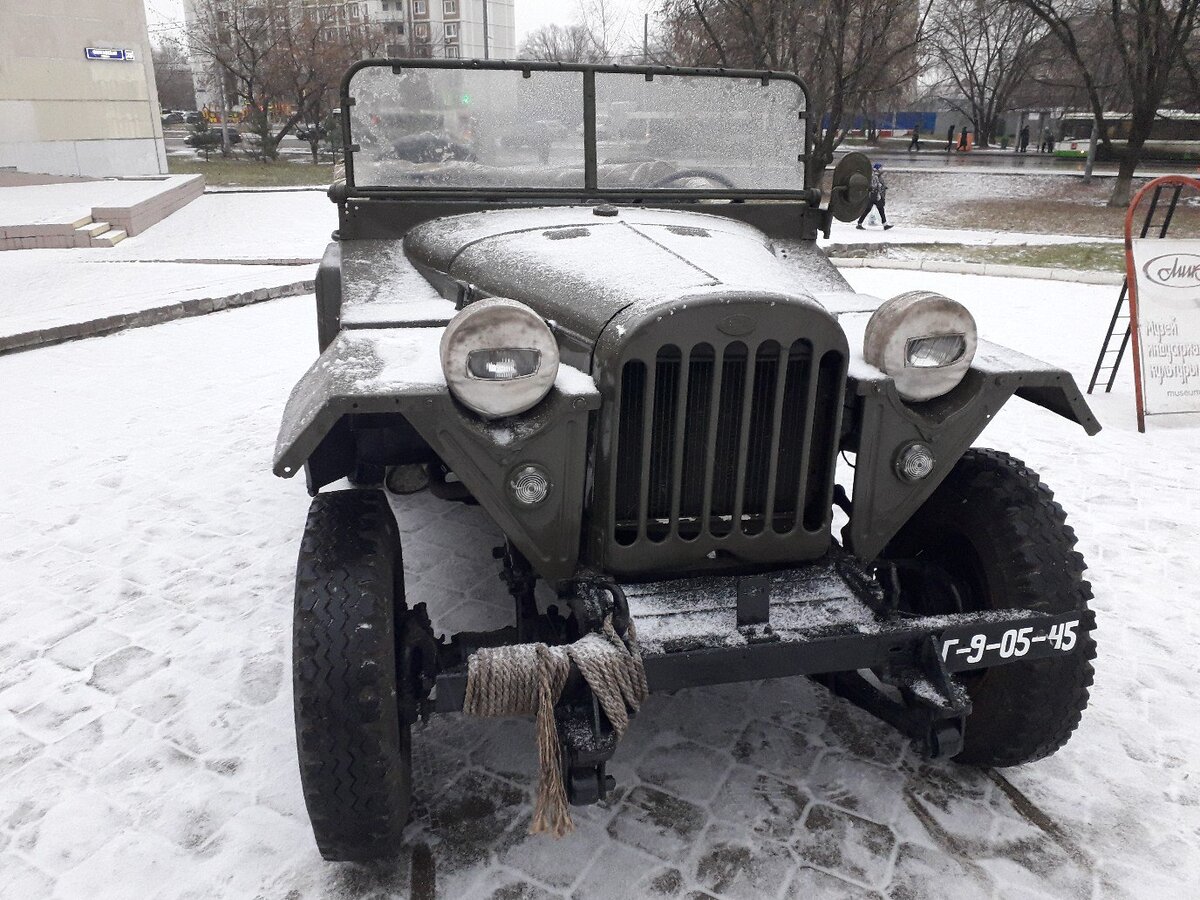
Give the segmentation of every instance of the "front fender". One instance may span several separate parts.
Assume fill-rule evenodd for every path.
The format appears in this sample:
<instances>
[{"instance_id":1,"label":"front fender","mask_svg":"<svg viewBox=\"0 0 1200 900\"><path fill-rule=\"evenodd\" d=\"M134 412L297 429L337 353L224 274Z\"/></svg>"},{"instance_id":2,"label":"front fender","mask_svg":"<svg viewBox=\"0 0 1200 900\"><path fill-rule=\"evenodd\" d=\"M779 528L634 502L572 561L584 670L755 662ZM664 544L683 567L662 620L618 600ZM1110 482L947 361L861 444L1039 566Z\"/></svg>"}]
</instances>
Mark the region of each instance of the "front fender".
<instances>
[{"instance_id":1,"label":"front fender","mask_svg":"<svg viewBox=\"0 0 1200 900\"><path fill-rule=\"evenodd\" d=\"M588 415L600 406L600 396L590 376L564 364L549 394L533 411L489 423L462 407L451 397L442 372L439 349L442 328L343 329L299 381L286 404L275 452L273 470L280 477L290 477L324 453L337 454L346 430L337 426L349 417L390 413L402 417L457 476L542 576L552 581L572 576L578 560L587 456ZM550 496L537 507L518 507L505 488L513 468L532 462L548 470L553 486ZM310 489L327 479L310 479Z\"/></svg>"},{"instance_id":2,"label":"front fender","mask_svg":"<svg viewBox=\"0 0 1200 900\"><path fill-rule=\"evenodd\" d=\"M938 486L1009 398L1016 395L1081 425L1090 436L1101 429L1070 373L1012 350L981 340L971 368L961 384L943 398L919 404L908 404L899 397L892 379L859 359L852 361L847 395L853 426L842 447L856 453L852 511L843 536L849 550L865 561L874 559ZM935 471L917 483L906 481L896 472L895 461L900 450L912 441L920 441L934 450Z\"/></svg>"}]
</instances>

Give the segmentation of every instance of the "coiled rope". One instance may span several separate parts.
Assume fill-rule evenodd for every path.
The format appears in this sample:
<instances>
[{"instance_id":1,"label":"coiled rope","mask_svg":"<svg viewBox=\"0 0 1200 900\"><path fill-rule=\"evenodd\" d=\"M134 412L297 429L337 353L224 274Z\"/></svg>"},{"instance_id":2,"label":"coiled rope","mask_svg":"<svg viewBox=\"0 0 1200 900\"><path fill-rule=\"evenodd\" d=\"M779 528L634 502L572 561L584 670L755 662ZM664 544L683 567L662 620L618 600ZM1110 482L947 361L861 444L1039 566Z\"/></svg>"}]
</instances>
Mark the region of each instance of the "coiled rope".
<instances>
[{"instance_id":1,"label":"coiled rope","mask_svg":"<svg viewBox=\"0 0 1200 900\"><path fill-rule=\"evenodd\" d=\"M568 807L554 710L574 661L620 739L629 725L630 713L638 711L649 690L632 620L624 640L614 630L610 616L605 619L600 633L591 633L568 645L550 647L543 643L525 644L479 649L469 656L464 713L487 717L535 714L540 772L538 790L530 834L548 832L558 838L574 830Z\"/></svg>"}]
</instances>

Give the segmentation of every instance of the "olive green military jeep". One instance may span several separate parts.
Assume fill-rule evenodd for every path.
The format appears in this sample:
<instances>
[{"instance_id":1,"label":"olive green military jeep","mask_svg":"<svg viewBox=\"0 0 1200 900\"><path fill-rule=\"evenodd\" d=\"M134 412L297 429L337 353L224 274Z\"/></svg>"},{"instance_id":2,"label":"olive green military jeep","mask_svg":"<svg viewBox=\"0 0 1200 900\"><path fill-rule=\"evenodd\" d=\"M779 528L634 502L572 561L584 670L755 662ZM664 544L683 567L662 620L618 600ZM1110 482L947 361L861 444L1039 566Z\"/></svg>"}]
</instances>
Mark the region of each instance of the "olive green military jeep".
<instances>
[{"instance_id":1,"label":"olive green military jeep","mask_svg":"<svg viewBox=\"0 0 1200 900\"><path fill-rule=\"evenodd\" d=\"M607 628L637 650L650 691L806 674L910 736L928 755L993 767L1024 763L1051 754L1069 738L1087 703L1094 647L1089 585L1062 510L1034 472L1006 453L971 446L1013 394L1097 432L1098 426L1069 373L980 339L968 310L942 295L913 291L884 301L855 293L815 244L835 219L855 219L866 202L870 163L854 153L839 164L824 208L819 172L805 172L811 132L804 85L793 75L768 72L484 61L383 61L357 63L341 85L344 178L331 189L340 224L317 272L318 357L287 401L273 469L281 477L304 471L312 504L299 557L294 630L295 713L304 792L320 851L330 859L364 859L394 850L410 811L412 725L422 716L463 710L473 659L486 649L522 644L562 647ZM492 632L435 635L425 605L406 606L400 532L393 514L415 489L482 508L506 538L493 553L514 600L512 625ZM574 665L553 707L562 779L571 803L602 801L613 785L605 766L617 747L612 723Z\"/></svg>"}]
</instances>

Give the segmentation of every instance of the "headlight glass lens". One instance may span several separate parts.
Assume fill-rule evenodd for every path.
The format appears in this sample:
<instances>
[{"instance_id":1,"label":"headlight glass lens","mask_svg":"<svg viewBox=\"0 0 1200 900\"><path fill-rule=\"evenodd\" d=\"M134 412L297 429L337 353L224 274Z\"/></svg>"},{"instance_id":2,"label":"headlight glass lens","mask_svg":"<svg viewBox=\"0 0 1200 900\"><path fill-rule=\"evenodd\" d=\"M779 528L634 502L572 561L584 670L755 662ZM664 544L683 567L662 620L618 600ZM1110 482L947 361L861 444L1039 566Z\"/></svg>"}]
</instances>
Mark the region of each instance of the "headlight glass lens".
<instances>
[{"instance_id":1,"label":"headlight glass lens","mask_svg":"<svg viewBox=\"0 0 1200 900\"><path fill-rule=\"evenodd\" d=\"M441 341L441 360L444 374L451 393L459 402L485 418L498 418L523 413L542 401L553 386L559 368L559 352L555 338L544 320L528 306L508 299L491 298L466 305L447 325Z\"/></svg>"},{"instance_id":2,"label":"headlight glass lens","mask_svg":"<svg viewBox=\"0 0 1200 900\"><path fill-rule=\"evenodd\" d=\"M906 365L919 368L935 368L948 365L960 360L966 350L966 343L964 334L952 334L914 338L907 340L906 357Z\"/></svg>"},{"instance_id":3,"label":"headlight glass lens","mask_svg":"<svg viewBox=\"0 0 1200 900\"><path fill-rule=\"evenodd\" d=\"M540 351L526 348L505 348L501 349L474 350L468 353L467 369L472 377L494 381L509 381L535 375L540 365L541 355Z\"/></svg>"},{"instance_id":4,"label":"headlight glass lens","mask_svg":"<svg viewBox=\"0 0 1200 900\"><path fill-rule=\"evenodd\" d=\"M900 396L908 402L922 402L945 395L959 385L969 369L977 347L977 329L973 318L967 309L950 298L929 291L914 291L899 295L883 303L871 317L866 327L863 349L864 360L891 377Z\"/></svg>"}]
</instances>

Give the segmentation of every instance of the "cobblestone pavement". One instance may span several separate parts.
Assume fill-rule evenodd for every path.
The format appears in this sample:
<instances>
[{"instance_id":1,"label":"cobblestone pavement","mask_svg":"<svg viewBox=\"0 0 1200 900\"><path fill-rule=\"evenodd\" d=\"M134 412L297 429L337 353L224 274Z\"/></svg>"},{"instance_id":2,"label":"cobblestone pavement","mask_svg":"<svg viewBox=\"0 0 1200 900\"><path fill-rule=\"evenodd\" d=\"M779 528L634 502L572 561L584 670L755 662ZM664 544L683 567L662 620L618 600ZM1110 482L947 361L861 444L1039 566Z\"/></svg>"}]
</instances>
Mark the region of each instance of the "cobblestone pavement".
<instances>
[{"instance_id":1,"label":"cobblestone pavement","mask_svg":"<svg viewBox=\"0 0 1200 900\"><path fill-rule=\"evenodd\" d=\"M989 440L1038 466L1073 515L1097 590L1101 646L1093 704L1072 744L1048 761L1000 774L923 763L894 733L801 678L688 691L651 698L617 752L615 800L576 813L578 831L560 842L527 836L535 758L532 723L441 717L415 733L416 811L402 854L374 867L326 864L315 851L301 797L293 745L289 669L292 574L307 498L300 483L275 480L267 469L282 402L316 349L310 299L298 298L0 359L0 461L7 480L0 515L0 891L4 898L419 897L894 897L1193 897L1200 856L1198 620L1194 608L1195 511L1200 505L1194 432L1160 427L1148 438L1114 427L1089 444L1080 432L1025 404L1000 417ZM410 600L428 602L444 628L493 628L507 620L508 603L488 552L497 534L480 511L419 496L400 508ZM1063 325L1042 343L1071 345L1070 305ZM1105 423L1129 416L1115 401L1102 400Z\"/></svg>"}]
</instances>

